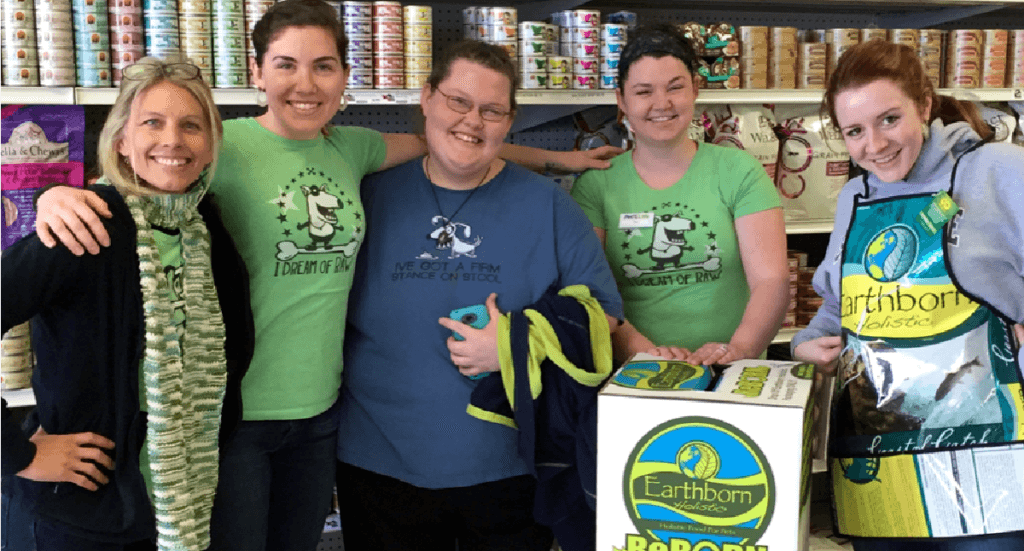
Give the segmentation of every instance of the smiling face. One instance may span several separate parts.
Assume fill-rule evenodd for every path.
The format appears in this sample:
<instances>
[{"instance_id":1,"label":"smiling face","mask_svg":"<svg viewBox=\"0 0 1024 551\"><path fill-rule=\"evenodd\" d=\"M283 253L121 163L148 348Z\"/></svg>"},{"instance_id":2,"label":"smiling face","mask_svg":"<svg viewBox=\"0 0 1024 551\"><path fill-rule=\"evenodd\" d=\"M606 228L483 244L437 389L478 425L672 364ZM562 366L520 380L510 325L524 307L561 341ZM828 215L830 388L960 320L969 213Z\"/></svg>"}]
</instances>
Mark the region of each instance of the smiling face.
<instances>
[{"instance_id":1,"label":"smiling face","mask_svg":"<svg viewBox=\"0 0 1024 551\"><path fill-rule=\"evenodd\" d=\"M927 99L924 105L918 105L893 82L887 79L880 79L862 86L841 91L835 95L835 115L852 160L884 182L890 183L905 179L913 167L921 151L924 139L921 126L930 110L931 100Z\"/></svg>"},{"instance_id":2,"label":"smiling face","mask_svg":"<svg viewBox=\"0 0 1024 551\"><path fill-rule=\"evenodd\" d=\"M687 130L693 116L697 90L693 76L683 62L678 58L667 55L659 58L644 56L632 63L621 88L616 90L617 103L632 127L638 142L674 142L687 137Z\"/></svg>"},{"instance_id":3,"label":"smiling face","mask_svg":"<svg viewBox=\"0 0 1024 551\"><path fill-rule=\"evenodd\" d=\"M498 121L483 120L480 109L504 112L510 111L511 81L499 72L465 59L457 59L451 64L448 76L433 91L427 84L421 93L421 104L425 118L425 132L430 158L431 171L444 172L447 179L475 184L495 160L512 123L512 113ZM473 105L467 114L459 113L451 109L445 95L462 100Z\"/></svg>"},{"instance_id":4,"label":"smiling face","mask_svg":"<svg viewBox=\"0 0 1024 551\"><path fill-rule=\"evenodd\" d=\"M117 147L119 153L127 158L134 172L151 187L167 193L184 193L197 178L204 168L212 162L212 138L208 120L200 104L190 92L168 81L163 81L145 90L135 97L128 120L123 129Z\"/></svg>"},{"instance_id":5,"label":"smiling face","mask_svg":"<svg viewBox=\"0 0 1024 551\"><path fill-rule=\"evenodd\" d=\"M257 118L267 129L282 137L298 140L313 139L338 111L346 83L347 71L343 66L335 39L328 31L320 27L284 27L269 43L261 66L253 67L254 81L258 88L265 89L267 96L268 112Z\"/></svg>"}]
</instances>

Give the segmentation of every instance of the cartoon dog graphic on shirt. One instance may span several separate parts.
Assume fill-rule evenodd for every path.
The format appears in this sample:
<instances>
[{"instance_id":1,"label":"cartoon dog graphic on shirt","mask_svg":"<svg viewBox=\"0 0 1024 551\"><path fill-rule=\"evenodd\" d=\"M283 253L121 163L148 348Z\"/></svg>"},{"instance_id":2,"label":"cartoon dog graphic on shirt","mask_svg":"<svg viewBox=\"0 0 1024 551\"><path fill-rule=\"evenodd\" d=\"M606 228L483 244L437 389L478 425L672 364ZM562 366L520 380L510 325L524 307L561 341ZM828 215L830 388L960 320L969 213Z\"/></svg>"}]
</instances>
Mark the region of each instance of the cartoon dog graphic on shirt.
<instances>
[{"instance_id":1,"label":"cartoon dog graphic on shirt","mask_svg":"<svg viewBox=\"0 0 1024 551\"><path fill-rule=\"evenodd\" d=\"M645 274L649 274L700 268L706 271L714 271L720 269L720 259L716 256L710 256L700 262L682 263L682 258L685 253L694 251L694 247L687 245L686 233L695 229L694 222L678 213L661 215L655 218L651 246L636 250L640 254L648 254L656 266L646 269L641 269L632 264L623 264L622 267L625 277L632 279Z\"/></svg>"},{"instance_id":2,"label":"cartoon dog graphic on shirt","mask_svg":"<svg viewBox=\"0 0 1024 551\"><path fill-rule=\"evenodd\" d=\"M334 211L341 209L341 203L337 197L327 193L326 186L300 186L307 203L308 222L297 224L297 229L307 229L311 242L305 249L312 251L320 247L325 249L329 247L332 239L337 231L344 228L337 226L338 219Z\"/></svg>"},{"instance_id":3,"label":"cartoon dog graphic on shirt","mask_svg":"<svg viewBox=\"0 0 1024 551\"><path fill-rule=\"evenodd\" d=\"M470 226L460 223L450 223L447 218L440 216L434 216L431 221L433 225L438 227L431 232L428 237L434 240L436 249L443 250L450 249L449 260L463 256L471 258L476 258L475 250L483 240L479 235L471 243L472 230Z\"/></svg>"}]
</instances>

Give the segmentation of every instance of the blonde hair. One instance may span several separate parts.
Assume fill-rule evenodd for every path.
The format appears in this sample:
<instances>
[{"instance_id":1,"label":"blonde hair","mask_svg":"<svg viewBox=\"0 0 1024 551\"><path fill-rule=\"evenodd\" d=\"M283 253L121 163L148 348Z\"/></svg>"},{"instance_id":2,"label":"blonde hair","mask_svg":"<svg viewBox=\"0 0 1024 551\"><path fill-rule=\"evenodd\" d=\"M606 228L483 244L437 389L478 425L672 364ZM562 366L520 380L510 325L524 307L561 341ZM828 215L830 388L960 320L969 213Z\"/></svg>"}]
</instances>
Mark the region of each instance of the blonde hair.
<instances>
[{"instance_id":1,"label":"blonde hair","mask_svg":"<svg viewBox=\"0 0 1024 551\"><path fill-rule=\"evenodd\" d=\"M162 69L171 64L192 64L189 60L181 56L171 55L163 59L152 57L144 57L136 63L153 66L155 70L138 79L123 78L117 98L111 109L99 136L98 145L98 161L101 175L112 185L124 194L140 196L155 195L161 192L142 186L128 159L119 154L118 148L125 127L131 115L132 106L136 98L154 85L166 81L188 91L198 102L209 125L212 151L212 161L205 171L207 183L213 179L223 135L223 125L208 85L198 75L191 79L170 75Z\"/></svg>"}]
</instances>

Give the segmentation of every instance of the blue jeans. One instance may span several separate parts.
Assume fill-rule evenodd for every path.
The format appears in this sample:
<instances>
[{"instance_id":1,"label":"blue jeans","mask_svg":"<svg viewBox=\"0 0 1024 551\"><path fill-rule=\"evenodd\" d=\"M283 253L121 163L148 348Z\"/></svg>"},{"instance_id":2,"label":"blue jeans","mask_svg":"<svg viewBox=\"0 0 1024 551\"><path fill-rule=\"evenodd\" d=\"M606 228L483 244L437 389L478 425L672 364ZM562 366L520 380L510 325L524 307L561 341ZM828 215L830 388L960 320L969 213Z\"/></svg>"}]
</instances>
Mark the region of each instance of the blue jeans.
<instances>
[{"instance_id":1,"label":"blue jeans","mask_svg":"<svg viewBox=\"0 0 1024 551\"><path fill-rule=\"evenodd\" d=\"M953 538L918 540L879 538L853 538L853 547L855 551L1021 551L1024 547L1024 532L1012 532L1014 533L999 534L966 538Z\"/></svg>"},{"instance_id":2,"label":"blue jeans","mask_svg":"<svg viewBox=\"0 0 1024 551\"><path fill-rule=\"evenodd\" d=\"M2 496L2 507L0 511L2 515L2 525L0 525L0 551L33 551L35 547L33 532L34 517L21 499L13 498L5 492ZM7 477L3 477L6 484L14 484Z\"/></svg>"},{"instance_id":3,"label":"blue jeans","mask_svg":"<svg viewBox=\"0 0 1024 551\"><path fill-rule=\"evenodd\" d=\"M309 419L286 421L243 421L222 445L217 493L214 502L211 525L211 551L312 551L317 548L332 501L337 433L336 405L327 411Z\"/></svg>"}]
</instances>

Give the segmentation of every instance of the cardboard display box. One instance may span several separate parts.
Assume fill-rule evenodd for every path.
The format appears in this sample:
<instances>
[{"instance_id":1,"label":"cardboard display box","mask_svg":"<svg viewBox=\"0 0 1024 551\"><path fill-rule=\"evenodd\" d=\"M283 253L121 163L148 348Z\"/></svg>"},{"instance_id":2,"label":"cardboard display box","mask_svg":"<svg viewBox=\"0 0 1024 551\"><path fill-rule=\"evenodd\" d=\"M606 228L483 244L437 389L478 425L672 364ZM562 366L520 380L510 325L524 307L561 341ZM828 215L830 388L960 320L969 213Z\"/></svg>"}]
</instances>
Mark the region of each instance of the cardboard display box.
<instances>
[{"instance_id":1,"label":"cardboard display box","mask_svg":"<svg viewBox=\"0 0 1024 551\"><path fill-rule=\"evenodd\" d=\"M703 368L640 353L618 371L601 391L598 400L597 551L796 551L808 548L813 365L808 364L755 360L735 362L723 370L715 369L704 375ZM707 384L708 375L713 375L711 390L682 389Z\"/></svg>"}]
</instances>

